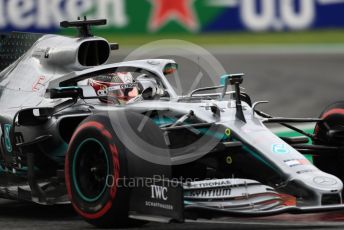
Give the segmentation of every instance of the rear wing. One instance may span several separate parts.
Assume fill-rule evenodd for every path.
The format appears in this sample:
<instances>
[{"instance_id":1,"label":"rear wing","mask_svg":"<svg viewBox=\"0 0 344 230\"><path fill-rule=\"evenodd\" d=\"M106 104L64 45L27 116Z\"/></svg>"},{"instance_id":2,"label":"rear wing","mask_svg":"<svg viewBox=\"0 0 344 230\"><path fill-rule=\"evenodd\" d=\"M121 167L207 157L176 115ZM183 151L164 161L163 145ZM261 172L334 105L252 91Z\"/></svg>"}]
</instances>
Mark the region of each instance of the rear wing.
<instances>
[{"instance_id":1,"label":"rear wing","mask_svg":"<svg viewBox=\"0 0 344 230\"><path fill-rule=\"evenodd\" d=\"M19 58L32 47L32 46L37 40L43 36L43 34L31 33L11 32L13 33L0 34L0 72L2 71L14 62Z\"/></svg>"}]
</instances>

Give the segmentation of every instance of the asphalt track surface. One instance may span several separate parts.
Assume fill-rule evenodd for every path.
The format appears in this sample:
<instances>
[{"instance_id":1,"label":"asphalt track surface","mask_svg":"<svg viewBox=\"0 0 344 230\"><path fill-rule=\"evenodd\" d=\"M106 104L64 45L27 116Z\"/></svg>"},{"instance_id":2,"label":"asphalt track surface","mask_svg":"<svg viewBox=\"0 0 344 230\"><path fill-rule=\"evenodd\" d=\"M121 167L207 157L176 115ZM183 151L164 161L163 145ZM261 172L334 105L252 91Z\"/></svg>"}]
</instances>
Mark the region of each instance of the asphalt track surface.
<instances>
[{"instance_id":1,"label":"asphalt track surface","mask_svg":"<svg viewBox=\"0 0 344 230\"><path fill-rule=\"evenodd\" d=\"M306 117L317 117L324 107L335 101L344 100L343 88L344 84L344 50L326 49L316 52L311 48L307 49L295 47L276 50L270 50L263 48L253 50L247 48L218 48L210 50L224 67L226 71L231 73L242 72L247 74L243 85L254 101L259 100L267 100L271 102L263 107L264 111L277 116ZM171 225L152 223L139 229L262 229L344 229L344 212L327 213L296 215L282 215L271 217L247 219L227 218L211 221L205 220L201 223L169 224ZM0 229L86 229L95 229L77 216L70 206L47 207L26 203L21 203L10 201L0 200ZM196 77L200 69L191 64L182 57L172 57L180 62L180 74L183 88L189 89ZM218 76L209 76L199 81L199 87L217 81ZM125 50L112 57L112 61L121 61L126 54ZM147 53L147 58L151 57Z\"/></svg>"}]
</instances>

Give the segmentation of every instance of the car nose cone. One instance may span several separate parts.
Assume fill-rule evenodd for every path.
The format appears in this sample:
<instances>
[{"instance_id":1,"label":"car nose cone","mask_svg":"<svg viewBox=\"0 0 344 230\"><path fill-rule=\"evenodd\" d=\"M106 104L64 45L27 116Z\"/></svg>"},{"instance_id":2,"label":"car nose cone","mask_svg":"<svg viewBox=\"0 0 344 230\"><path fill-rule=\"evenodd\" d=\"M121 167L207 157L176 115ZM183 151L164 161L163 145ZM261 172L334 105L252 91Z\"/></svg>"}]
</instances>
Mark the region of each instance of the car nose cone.
<instances>
[{"instance_id":1,"label":"car nose cone","mask_svg":"<svg viewBox=\"0 0 344 230\"><path fill-rule=\"evenodd\" d=\"M319 177L315 177L313 180L314 183L321 186L329 186L336 185L337 183L337 181L333 178L322 176L318 176Z\"/></svg>"}]
</instances>

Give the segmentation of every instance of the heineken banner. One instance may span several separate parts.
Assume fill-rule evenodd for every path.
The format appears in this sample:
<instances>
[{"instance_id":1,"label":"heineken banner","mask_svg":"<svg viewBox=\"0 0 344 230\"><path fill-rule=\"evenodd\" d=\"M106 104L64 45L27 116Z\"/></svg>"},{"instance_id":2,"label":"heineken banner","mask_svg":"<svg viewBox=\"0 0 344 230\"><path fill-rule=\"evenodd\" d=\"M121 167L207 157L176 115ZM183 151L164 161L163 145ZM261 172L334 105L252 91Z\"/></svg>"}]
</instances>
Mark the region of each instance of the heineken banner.
<instances>
[{"instance_id":1,"label":"heineken banner","mask_svg":"<svg viewBox=\"0 0 344 230\"><path fill-rule=\"evenodd\" d=\"M0 0L0 32L13 31L52 32L59 32L59 22L63 20L74 20L79 16L86 15L90 18L108 18L108 25L102 29L110 32L133 33L170 33L181 32L192 33L238 31L274 31L297 30L307 30L317 28L339 28L344 27L344 0Z\"/></svg>"}]
</instances>

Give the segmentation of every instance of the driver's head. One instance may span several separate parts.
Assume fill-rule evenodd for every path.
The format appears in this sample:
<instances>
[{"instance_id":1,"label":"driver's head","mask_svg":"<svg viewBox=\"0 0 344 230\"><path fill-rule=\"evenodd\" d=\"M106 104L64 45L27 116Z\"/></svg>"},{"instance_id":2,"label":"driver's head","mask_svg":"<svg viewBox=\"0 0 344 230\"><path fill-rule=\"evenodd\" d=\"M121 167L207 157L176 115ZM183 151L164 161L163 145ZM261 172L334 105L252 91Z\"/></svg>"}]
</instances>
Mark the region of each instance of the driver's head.
<instances>
[{"instance_id":1,"label":"driver's head","mask_svg":"<svg viewBox=\"0 0 344 230\"><path fill-rule=\"evenodd\" d=\"M130 100L138 95L138 90L136 82L135 84L131 72L115 72L117 73L112 73L100 75L89 80L89 84L93 87L98 96L106 96L109 98L100 98L100 101L107 103L110 103L116 101L116 99L122 104L126 104Z\"/></svg>"}]
</instances>

